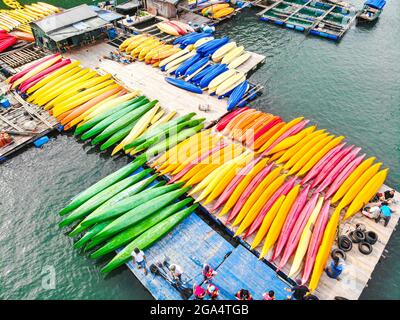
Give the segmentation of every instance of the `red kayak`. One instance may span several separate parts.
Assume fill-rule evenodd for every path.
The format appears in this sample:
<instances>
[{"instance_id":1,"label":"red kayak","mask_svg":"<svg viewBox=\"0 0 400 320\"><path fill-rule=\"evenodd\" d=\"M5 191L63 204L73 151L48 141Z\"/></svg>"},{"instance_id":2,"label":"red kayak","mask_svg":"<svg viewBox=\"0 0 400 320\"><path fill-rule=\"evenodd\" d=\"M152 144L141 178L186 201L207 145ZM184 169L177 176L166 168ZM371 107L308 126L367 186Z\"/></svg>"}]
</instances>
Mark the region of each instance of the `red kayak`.
<instances>
[{"instance_id":1,"label":"red kayak","mask_svg":"<svg viewBox=\"0 0 400 320\"><path fill-rule=\"evenodd\" d=\"M60 55L61 54L57 53L49 56L47 56L33 63L26 68L20 72L11 77L8 81L10 83L12 83L22 77L30 71L44 62L54 58Z\"/></svg>"},{"instance_id":2,"label":"red kayak","mask_svg":"<svg viewBox=\"0 0 400 320\"><path fill-rule=\"evenodd\" d=\"M53 72L62 67L71 63L71 61L70 59L66 59L58 62L46 69L33 76L22 83L21 83L19 87L21 88L25 86L27 86L32 82L36 81L36 80ZM24 89L27 90L28 88Z\"/></svg>"}]
</instances>

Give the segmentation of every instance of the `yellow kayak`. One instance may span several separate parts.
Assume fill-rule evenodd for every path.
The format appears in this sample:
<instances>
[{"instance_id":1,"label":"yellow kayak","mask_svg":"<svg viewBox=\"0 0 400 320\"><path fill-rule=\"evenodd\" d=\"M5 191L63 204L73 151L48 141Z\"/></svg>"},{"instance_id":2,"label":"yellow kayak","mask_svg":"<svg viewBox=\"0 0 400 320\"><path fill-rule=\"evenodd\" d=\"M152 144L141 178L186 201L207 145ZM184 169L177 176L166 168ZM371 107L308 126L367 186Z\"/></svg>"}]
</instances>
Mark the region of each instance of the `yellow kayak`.
<instances>
[{"instance_id":1,"label":"yellow kayak","mask_svg":"<svg viewBox=\"0 0 400 320\"><path fill-rule=\"evenodd\" d=\"M287 161L293 157L295 155L310 141L320 135L324 133L325 129L321 130L318 130L314 132L307 136L289 149L284 152L282 156L277 160L276 161L277 165Z\"/></svg>"},{"instance_id":2,"label":"yellow kayak","mask_svg":"<svg viewBox=\"0 0 400 320\"><path fill-rule=\"evenodd\" d=\"M272 183L270 183L266 189L265 189L261 195L256 201L245 216L238 229L235 234L235 236L240 234L244 232L251 225L258 215L262 208L265 204L271 197L284 183L287 176L288 175L284 174L275 179Z\"/></svg>"},{"instance_id":3,"label":"yellow kayak","mask_svg":"<svg viewBox=\"0 0 400 320\"><path fill-rule=\"evenodd\" d=\"M220 62L223 58L226 55L232 50L236 48L237 48L237 46L236 42L230 42L224 45L216 51L215 51L211 57L211 59L215 62Z\"/></svg>"},{"instance_id":4,"label":"yellow kayak","mask_svg":"<svg viewBox=\"0 0 400 320\"><path fill-rule=\"evenodd\" d=\"M348 177L343 183L337 191L332 199L332 203L335 203L342 198L345 194L350 188L367 169L372 165L376 158L374 157L370 157L362 162Z\"/></svg>"},{"instance_id":5,"label":"yellow kayak","mask_svg":"<svg viewBox=\"0 0 400 320\"><path fill-rule=\"evenodd\" d=\"M220 96L230 91L235 87L241 83L246 79L245 74L241 72L238 72L233 76L229 78L215 88L209 88L209 92L211 93L215 92L217 96Z\"/></svg>"},{"instance_id":6,"label":"yellow kayak","mask_svg":"<svg viewBox=\"0 0 400 320\"><path fill-rule=\"evenodd\" d=\"M185 49L182 50L166 58L161 61L160 60L159 66L160 68L172 61L173 61L178 58L190 52L189 50Z\"/></svg>"},{"instance_id":7,"label":"yellow kayak","mask_svg":"<svg viewBox=\"0 0 400 320\"><path fill-rule=\"evenodd\" d=\"M285 195L281 195L275 202L270 209L264 219L251 245L251 249L253 249L257 247L261 242L265 236L269 229L273 221L280 210L281 208L286 211L288 209L287 206L283 207L286 197ZM262 259L262 256L260 254L259 259Z\"/></svg>"},{"instance_id":8,"label":"yellow kayak","mask_svg":"<svg viewBox=\"0 0 400 320\"><path fill-rule=\"evenodd\" d=\"M350 204L356 197L364 187L375 175L379 170L382 164L381 162L375 164L366 170L354 183L346 193L343 197L341 201L339 202L338 207L342 209L343 208Z\"/></svg>"},{"instance_id":9,"label":"yellow kayak","mask_svg":"<svg viewBox=\"0 0 400 320\"><path fill-rule=\"evenodd\" d=\"M232 226L235 226L242 222L242 221L251 208L270 184L279 176L282 170L282 169L281 165L270 172L260 183L255 189L254 191L247 200L238 214L233 223Z\"/></svg>"},{"instance_id":10,"label":"yellow kayak","mask_svg":"<svg viewBox=\"0 0 400 320\"><path fill-rule=\"evenodd\" d=\"M224 72L216 77L209 83L208 88L212 89L217 87L225 81L234 76L237 74L237 71L233 70L228 70Z\"/></svg>"},{"instance_id":11,"label":"yellow kayak","mask_svg":"<svg viewBox=\"0 0 400 320\"><path fill-rule=\"evenodd\" d=\"M42 87L37 90L30 95L27 99L28 102L31 102L35 100L43 94L45 94L48 90L53 88L70 77L74 76L77 73L83 69L79 66L78 66L67 72L55 79L54 79L47 83Z\"/></svg>"},{"instance_id":12,"label":"yellow kayak","mask_svg":"<svg viewBox=\"0 0 400 320\"><path fill-rule=\"evenodd\" d=\"M178 65L190 58L196 54L194 51L191 51L183 55L181 55L177 58L171 61L167 64L165 66L165 71L171 72L173 69L173 68L177 69Z\"/></svg>"},{"instance_id":13,"label":"yellow kayak","mask_svg":"<svg viewBox=\"0 0 400 320\"><path fill-rule=\"evenodd\" d=\"M317 287L321 276L325 268L334 241L340 218L340 209L337 208L331 217L328 223L324 232L323 238L316 257L312 274L310 282L308 287L309 287L310 292L314 292Z\"/></svg>"},{"instance_id":14,"label":"yellow kayak","mask_svg":"<svg viewBox=\"0 0 400 320\"><path fill-rule=\"evenodd\" d=\"M244 46L239 46L230 51L222 58L221 63L223 64L227 64L227 65L233 61L240 56L241 56L244 51Z\"/></svg>"},{"instance_id":15,"label":"yellow kayak","mask_svg":"<svg viewBox=\"0 0 400 320\"><path fill-rule=\"evenodd\" d=\"M345 220L349 218L359 211L363 206L371 200L371 199L382 186L387 176L389 169L384 169L378 173L369 181L355 198L347 210L343 220Z\"/></svg>"},{"instance_id":16,"label":"yellow kayak","mask_svg":"<svg viewBox=\"0 0 400 320\"><path fill-rule=\"evenodd\" d=\"M320 196L317 203L308 220L305 226L301 235L291 267L288 277L293 277L300 269L303 259L306 254L309 243L311 239L313 228L320 212L322 208L324 197Z\"/></svg>"},{"instance_id":17,"label":"yellow kayak","mask_svg":"<svg viewBox=\"0 0 400 320\"><path fill-rule=\"evenodd\" d=\"M274 154L278 152L284 151L290 148L295 145L299 142L305 137L313 132L316 128L316 126L311 126L309 127L304 129L292 136L287 137L270 150L266 155Z\"/></svg>"},{"instance_id":18,"label":"yellow kayak","mask_svg":"<svg viewBox=\"0 0 400 320\"><path fill-rule=\"evenodd\" d=\"M345 137L343 136L339 136L331 141L326 145L311 158L307 163L302 166L300 170L296 175L300 177L307 173L320 159L332 149L338 145ZM292 170L295 170L294 166Z\"/></svg>"},{"instance_id":19,"label":"yellow kayak","mask_svg":"<svg viewBox=\"0 0 400 320\"><path fill-rule=\"evenodd\" d=\"M261 252L260 257L261 258L265 257L274 244L275 244L279 237L287 216L292 208L293 204L297 197L300 190L300 184L294 187L287 195L284 202L281 207L273 221L269 230L265 238L264 244Z\"/></svg>"},{"instance_id":20,"label":"yellow kayak","mask_svg":"<svg viewBox=\"0 0 400 320\"><path fill-rule=\"evenodd\" d=\"M80 65L80 61L74 61L63 67L62 67L44 78L28 89L27 92L29 94L35 91L44 86L44 85L57 78L58 79L64 74L70 70L71 70Z\"/></svg>"}]
</instances>

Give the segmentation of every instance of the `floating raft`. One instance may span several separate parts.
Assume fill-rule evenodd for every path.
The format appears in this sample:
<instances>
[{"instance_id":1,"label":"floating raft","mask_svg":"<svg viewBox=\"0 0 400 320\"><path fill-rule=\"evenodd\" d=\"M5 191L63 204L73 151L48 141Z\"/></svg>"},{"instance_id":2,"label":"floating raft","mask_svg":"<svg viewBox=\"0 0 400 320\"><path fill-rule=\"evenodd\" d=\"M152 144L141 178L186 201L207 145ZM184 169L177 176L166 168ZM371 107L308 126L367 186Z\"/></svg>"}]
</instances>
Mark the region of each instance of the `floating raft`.
<instances>
[{"instance_id":1,"label":"floating raft","mask_svg":"<svg viewBox=\"0 0 400 320\"><path fill-rule=\"evenodd\" d=\"M144 250L147 260L148 268L152 263L163 262L167 257L170 263L177 263L184 269L183 282L191 289L194 283L199 284L203 281L202 270L203 263L209 263L218 273L212 282L219 288L220 292L218 300L235 300L234 294L242 288L249 289L255 300L261 300L263 293L269 290L274 290L278 299L285 299L285 289L288 285L279 278L267 265L260 261L249 251L241 245L235 247L214 230L194 212L166 236L149 249ZM155 299L162 300L182 300L179 292L160 276L149 273L145 276L143 270L138 268L129 262L128 267Z\"/></svg>"},{"instance_id":2,"label":"floating raft","mask_svg":"<svg viewBox=\"0 0 400 320\"><path fill-rule=\"evenodd\" d=\"M0 161L4 160L18 150L54 130L58 124L56 120L40 107L25 102L21 97L16 94L10 93L7 97L10 101L11 106L6 109L0 108L0 132L4 131L9 133L13 139L12 143L4 147L0 148ZM33 131L28 131L23 129L23 124L27 121L31 121L35 122L37 128Z\"/></svg>"},{"instance_id":3,"label":"floating raft","mask_svg":"<svg viewBox=\"0 0 400 320\"><path fill-rule=\"evenodd\" d=\"M256 5L264 9L257 14L261 20L269 22L294 30L304 32L311 35L318 36L328 39L337 41L341 39L345 33L351 26L355 20L358 12L352 7L342 5L338 3L329 3L310 0L267 0L267 6L257 2Z\"/></svg>"},{"instance_id":4,"label":"floating raft","mask_svg":"<svg viewBox=\"0 0 400 320\"><path fill-rule=\"evenodd\" d=\"M341 276L342 280L338 281L330 278L324 273L314 294L322 300L332 300L336 297L345 297L346 299L355 300L359 299L364 289L368 287L368 283L376 266L387 251L385 248L389 241L391 236L396 229L400 216L400 195L397 191L395 198L396 203L391 205L391 208L396 211L393 215L388 225L384 227L383 220L379 223L367 218L359 213L355 215L351 218L341 223L341 235L355 229L355 225L360 223L366 225L366 230L375 232L378 236L378 240L373 246L373 250L371 254L367 255L362 254L358 249L358 245L353 243L352 251L346 252L345 270ZM212 214L208 213L211 218L225 228L226 233L233 236L238 227L232 227L226 223L228 215L225 215L219 218ZM293 258L293 255L284 268L280 271L281 275L286 281L293 282L295 278L291 279L287 278ZM255 234L245 240L238 238L242 246L250 250L250 244L254 241ZM211 209L214 203L214 201L208 205L203 207L205 212ZM270 264L271 270L276 270L276 265L263 259L264 262ZM259 248L251 250L255 256L260 256ZM380 190L381 193L391 188L385 185ZM336 240L332 248L337 248ZM331 208L331 214L335 208Z\"/></svg>"}]
</instances>

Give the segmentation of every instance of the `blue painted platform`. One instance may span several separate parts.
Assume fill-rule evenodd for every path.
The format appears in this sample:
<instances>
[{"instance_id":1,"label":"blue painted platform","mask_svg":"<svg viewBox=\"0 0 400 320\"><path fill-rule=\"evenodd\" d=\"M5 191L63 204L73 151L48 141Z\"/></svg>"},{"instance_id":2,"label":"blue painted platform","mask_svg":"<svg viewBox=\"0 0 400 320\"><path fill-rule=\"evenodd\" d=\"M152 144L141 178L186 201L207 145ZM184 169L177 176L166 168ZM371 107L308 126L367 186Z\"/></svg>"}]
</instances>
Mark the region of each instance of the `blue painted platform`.
<instances>
[{"instance_id":1,"label":"blue painted platform","mask_svg":"<svg viewBox=\"0 0 400 320\"><path fill-rule=\"evenodd\" d=\"M275 272L261 261L248 250L241 245L239 245L217 270L218 273L212 281L215 286L219 288L220 292L219 300L231 300L235 299L234 295L241 289L247 289L252 295L254 300L262 300L262 295L270 290L274 290L275 292L276 299L281 300L286 299L288 292L284 290L287 285L282 280L278 278Z\"/></svg>"},{"instance_id":2,"label":"blue painted platform","mask_svg":"<svg viewBox=\"0 0 400 320\"><path fill-rule=\"evenodd\" d=\"M201 283L203 279L201 271L204 263L208 263L213 266L218 266L223 260L225 255L235 249L232 245L210 227L199 217L193 213L166 236L144 252L146 256L148 268L152 263L159 262L163 262L167 256L170 263L176 263L184 269L183 281L188 283L187 286L192 288L193 283ZM160 276L149 273L145 276L143 270L139 269L130 262L126 264L134 274L153 296L157 300L181 300L182 298L177 290L169 283Z\"/></svg>"},{"instance_id":3,"label":"blue painted platform","mask_svg":"<svg viewBox=\"0 0 400 320\"><path fill-rule=\"evenodd\" d=\"M236 247L229 242L194 212L166 236L144 252L147 259L148 274L146 276L142 269L138 269L131 261L126 264L128 267L155 299L160 300L183 300L180 294L172 285L159 275L155 275L150 272L149 267L152 263L162 262L168 258L169 263L176 263L184 269L182 280L188 288L192 288L194 283L199 284L203 282L202 268L205 263L210 264L218 273L212 281L220 290L219 300L234 300L236 292L243 288L249 290L255 300L261 300L264 292L274 289L277 299L285 299L287 294L284 288L288 286L285 282L281 280L271 268L259 259L240 242ZM198 210L205 212L221 225L220 221L208 213L206 209L200 206ZM157 180L149 184L154 186ZM142 171L142 166L135 173Z\"/></svg>"}]
</instances>

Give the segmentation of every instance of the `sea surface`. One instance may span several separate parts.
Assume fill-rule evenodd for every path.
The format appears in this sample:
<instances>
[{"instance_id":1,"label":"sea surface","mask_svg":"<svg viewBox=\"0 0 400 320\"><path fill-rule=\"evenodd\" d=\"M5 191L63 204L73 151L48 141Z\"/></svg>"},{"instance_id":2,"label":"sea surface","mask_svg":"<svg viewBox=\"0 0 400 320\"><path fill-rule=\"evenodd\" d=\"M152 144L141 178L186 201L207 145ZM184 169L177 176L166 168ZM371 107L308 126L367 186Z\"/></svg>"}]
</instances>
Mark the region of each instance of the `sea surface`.
<instances>
[{"instance_id":1,"label":"sea surface","mask_svg":"<svg viewBox=\"0 0 400 320\"><path fill-rule=\"evenodd\" d=\"M279 115L286 120L302 116L335 134L345 135L351 143L361 147L370 156L375 155L390 171L386 184L400 190L400 7L396 1L389 0L378 22L374 25L359 27L353 26L339 43L317 38L281 28L258 20L254 10L247 9L236 17L218 27L217 36L228 36L249 50L266 55L266 63L251 76L251 80L264 86L264 94L252 103L253 107ZM106 277L99 274L99 268L105 261L92 261L84 254L72 249L73 241L58 228L59 217L57 213L71 197L128 162L126 158L111 158L82 143L71 135L61 134L51 136L51 141L41 149L28 148L0 166L0 298L7 299L151 299L150 295L127 269L123 268ZM396 232L391 239L386 256L377 266L368 287L362 294L363 299L400 299L400 250L400 233ZM85 1L48 1L69 8ZM363 1L357 0L352 2L360 7Z\"/></svg>"}]
</instances>

